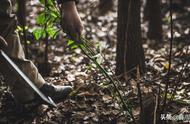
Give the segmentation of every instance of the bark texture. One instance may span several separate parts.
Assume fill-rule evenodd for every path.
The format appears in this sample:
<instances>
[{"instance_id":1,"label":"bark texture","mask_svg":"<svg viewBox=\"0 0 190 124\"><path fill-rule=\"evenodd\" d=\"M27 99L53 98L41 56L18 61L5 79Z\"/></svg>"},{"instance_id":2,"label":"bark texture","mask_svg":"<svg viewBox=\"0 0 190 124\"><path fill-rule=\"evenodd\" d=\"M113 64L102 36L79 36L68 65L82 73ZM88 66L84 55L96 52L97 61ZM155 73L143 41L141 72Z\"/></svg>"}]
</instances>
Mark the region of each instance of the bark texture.
<instances>
[{"instance_id":1,"label":"bark texture","mask_svg":"<svg viewBox=\"0 0 190 124\"><path fill-rule=\"evenodd\" d=\"M163 31L162 26L161 8L161 1L159 0L147 0L146 6L145 8L145 12L146 14L145 15L148 21L148 30L147 37L150 39L160 41L162 40Z\"/></svg>"},{"instance_id":2,"label":"bark texture","mask_svg":"<svg viewBox=\"0 0 190 124\"><path fill-rule=\"evenodd\" d=\"M126 77L126 75L130 75L132 76L136 75L136 68L139 67L140 67L140 72L143 73L144 73L145 69L144 65L144 52L142 47L141 36L140 8L140 0L119 0L118 11L118 39L117 48L116 67L116 74L119 75L124 74Z\"/></svg>"}]
</instances>

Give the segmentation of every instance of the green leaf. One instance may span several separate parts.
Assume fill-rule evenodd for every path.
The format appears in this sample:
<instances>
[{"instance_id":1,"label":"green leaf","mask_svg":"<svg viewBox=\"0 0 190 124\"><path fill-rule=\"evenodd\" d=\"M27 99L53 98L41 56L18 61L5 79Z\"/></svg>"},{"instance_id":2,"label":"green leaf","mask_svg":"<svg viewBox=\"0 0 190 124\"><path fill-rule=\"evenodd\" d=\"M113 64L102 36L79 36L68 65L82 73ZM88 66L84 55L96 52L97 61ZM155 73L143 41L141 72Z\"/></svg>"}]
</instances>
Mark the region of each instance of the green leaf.
<instances>
[{"instance_id":1,"label":"green leaf","mask_svg":"<svg viewBox=\"0 0 190 124\"><path fill-rule=\"evenodd\" d=\"M17 26L17 31L23 31L22 27L21 26Z\"/></svg>"},{"instance_id":2,"label":"green leaf","mask_svg":"<svg viewBox=\"0 0 190 124\"><path fill-rule=\"evenodd\" d=\"M58 34L57 31L58 33L58 29L57 29L54 27L48 27L47 30L48 36L53 39L55 39Z\"/></svg>"},{"instance_id":3,"label":"green leaf","mask_svg":"<svg viewBox=\"0 0 190 124\"><path fill-rule=\"evenodd\" d=\"M68 39L67 43L67 47L68 45L72 50L78 48L78 45L72 40Z\"/></svg>"},{"instance_id":4,"label":"green leaf","mask_svg":"<svg viewBox=\"0 0 190 124\"><path fill-rule=\"evenodd\" d=\"M53 2L56 0L47 0L47 4L49 5L53 5ZM45 5L45 0L39 0L41 4Z\"/></svg>"},{"instance_id":5,"label":"green leaf","mask_svg":"<svg viewBox=\"0 0 190 124\"><path fill-rule=\"evenodd\" d=\"M68 40L67 43L68 46L72 45L74 42L73 40Z\"/></svg>"},{"instance_id":6,"label":"green leaf","mask_svg":"<svg viewBox=\"0 0 190 124\"><path fill-rule=\"evenodd\" d=\"M73 50L77 48L78 48L78 46L74 44L74 45L71 46L72 51Z\"/></svg>"},{"instance_id":7,"label":"green leaf","mask_svg":"<svg viewBox=\"0 0 190 124\"><path fill-rule=\"evenodd\" d=\"M34 28L33 34L36 40L40 40L38 39L45 37L45 33L44 29L40 28L36 28L35 30Z\"/></svg>"},{"instance_id":8,"label":"green leaf","mask_svg":"<svg viewBox=\"0 0 190 124\"><path fill-rule=\"evenodd\" d=\"M40 0L38 1L42 4L45 4L45 0Z\"/></svg>"},{"instance_id":9,"label":"green leaf","mask_svg":"<svg viewBox=\"0 0 190 124\"><path fill-rule=\"evenodd\" d=\"M60 13L61 12L57 11L58 10L52 7L50 7L50 12L52 13L50 13L53 17L58 18L56 17L60 17Z\"/></svg>"},{"instance_id":10,"label":"green leaf","mask_svg":"<svg viewBox=\"0 0 190 124\"><path fill-rule=\"evenodd\" d=\"M38 23L36 24L43 25L47 22L46 21L45 13L42 13L38 16L37 17L36 22Z\"/></svg>"},{"instance_id":11,"label":"green leaf","mask_svg":"<svg viewBox=\"0 0 190 124\"><path fill-rule=\"evenodd\" d=\"M50 11L50 14L53 18L57 18L57 16L55 12L54 11Z\"/></svg>"}]
</instances>

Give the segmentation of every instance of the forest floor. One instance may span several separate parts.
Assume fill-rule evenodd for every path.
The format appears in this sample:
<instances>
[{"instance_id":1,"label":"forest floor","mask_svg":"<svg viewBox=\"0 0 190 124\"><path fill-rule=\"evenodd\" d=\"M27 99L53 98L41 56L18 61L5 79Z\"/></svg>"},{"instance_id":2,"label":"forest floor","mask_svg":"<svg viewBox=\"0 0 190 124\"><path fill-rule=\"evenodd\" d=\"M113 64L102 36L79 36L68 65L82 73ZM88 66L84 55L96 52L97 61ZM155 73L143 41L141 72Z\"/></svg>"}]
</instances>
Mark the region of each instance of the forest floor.
<instances>
[{"instance_id":1,"label":"forest floor","mask_svg":"<svg viewBox=\"0 0 190 124\"><path fill-rule=\"evenodd\" d=\"M126 118L123 114L124 112L120 108L120 106L112 95L112 90L110 85L105 85L106 81L98 70L92 67L91 63L87 57L83 55L80 49L71 50L66 44L62 36L61 36L55 41L51 41L49 48L49 61L51 68L50 75L45 78L47 81L57 85L71 85L78 91L76 95L67 100L62 103L59 103L57 108L51 108L45 105L43 105L29 112L21 113L15 110L15 103L9 90L3 81L0 84L0 124L64 124L62 123L69 124L93 124L97 123L110 124L121 124L125 123ZM189 113L190 97L190 36L190 9L177 9L174 13L174 42L172 54L172 64L171 68L169 94L168 98L169 100L168 113L176 114ZM168 22L169 14L167 7L166 5L163 14L164 12L164 38L163 42L159 41L155 42L147 39L146 35L147 29L147 22L143 20L142 27L143 47L144 47L146 62L146 72L138 81L140 80L143 99L144 110L148 113L153 114L155 101L159 86L161 89L161 102L162 100L168 66L170 27ZM102 16L98 14L97 2L86 2L89 0L81 0L78 6L82 19L84 23L85 31L84 33L86 38L91 40L96 48L104 55L107 61L104 62L104 66L113 70L115 69L116 43L117 15L116 4L113 9L105 15ZM139 103L136 86L137 84L137 80L132 79L122 80L122 87L121 89L128 101L129 107L133 108L133 113L136 119L139 120ZM40 43L33 43L30 47L30 53L35 63L39 65L43 54L44 46ZM30 15L29 18L31 27L33 24L37 10L34 2L34 8L29 8ZM175 97L171 94L175 92ZM184 122L178 122L181 124Z\"/></svg>"}]
</instances>

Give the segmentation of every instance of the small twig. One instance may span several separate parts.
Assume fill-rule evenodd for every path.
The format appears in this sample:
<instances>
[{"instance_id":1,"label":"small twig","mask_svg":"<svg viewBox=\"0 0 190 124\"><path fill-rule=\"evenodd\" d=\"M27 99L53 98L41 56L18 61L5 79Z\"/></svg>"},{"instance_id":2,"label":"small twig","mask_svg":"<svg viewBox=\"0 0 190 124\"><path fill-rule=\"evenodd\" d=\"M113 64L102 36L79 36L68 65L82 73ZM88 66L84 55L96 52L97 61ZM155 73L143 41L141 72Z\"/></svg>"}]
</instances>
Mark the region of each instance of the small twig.
<instances>
[{"instance_id":1,"label":"small twig","mask_svg":"<svg viewBox=\"0 0 190 124\"><path fill-rule=\"evenodd\" d=\"M174 38L173 33L173 19L172 10L172 6L173 0L169 0L170 4L170 32L171 36L170 40L170 44L169 59L169 65L167 73L166 82L164 98L163 105L163 111L167 110L166 109L166 104L167 98L168 90L170 83L170 79L171 65L172 55L173 41L173 36Z\"/></svg>"},{"instance_id":2,"label":"small twig","mask_svg":"<svg viewBox=\"0 0 190 124\"><path fill-rule=\"evenodd\" d=\"M157 124L157 113L159 108L160 98L160 93L161 87L159 85L158 94L156 94L156 99L154 112L154 116L153 123L156 124Z\"/></svg>"},{"instance_id":3,"label":"small twig","mask_svg":"<svg viewBox=\"0 0 190 124\"><path fill-rule=\"evenodd\" d=\"M45 34L45 52L44 56L45 70L46 75L48 73L47 69L48 71L48 48L49 42L48 38L49 38L47 30L48 26L47 21L44 26ZM49 8L48 7L48 0L45 0L45 9L44 7L45 15L46 20L47 18L47 12Z\"/></svg>"},{"instance_id":4,"label":"small twig","mask_svg":"<svg viewBox=\"0 0 190 124\"><path fill-rule=\"evenodd\" d=\"M144 113L143 109L142 96L141 92L140 79L140 68L138 64L137 71L137 83L138 95L140 107L140 114L141 112L140 117L141 121L144 121L142 119L144 118L142 118Z\"/></svg>"}]
</instances>

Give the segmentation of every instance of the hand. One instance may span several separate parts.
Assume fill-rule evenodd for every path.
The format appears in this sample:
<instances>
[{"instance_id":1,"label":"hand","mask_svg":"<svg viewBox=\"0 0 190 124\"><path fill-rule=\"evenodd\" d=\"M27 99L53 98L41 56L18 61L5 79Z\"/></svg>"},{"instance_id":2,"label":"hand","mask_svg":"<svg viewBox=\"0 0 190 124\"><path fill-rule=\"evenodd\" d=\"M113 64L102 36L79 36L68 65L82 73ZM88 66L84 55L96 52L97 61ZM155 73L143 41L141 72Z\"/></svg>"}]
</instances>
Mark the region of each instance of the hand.
<instances>
[{"instance_id":1,"label":"hand","mask_svg":"<svg viewBox=\"0 0 190 124\"><path fill-rule=\"evenodd\" d=\"M71 1L69 2L67 2L62 5L63 14L62 17L62 27L65 32L69 35L74 36L74 37L79 38L79 37L82 33L83 29L84 28L80 17L76 8L75 3L76 2Z\"/></svg>"},{"instance_id":2,"label":"hand","mask_svg":"<svg viewBox=\"0 0 190 124\"><path fill-rule=\"evenodd\" d=\"M2 49L6 47L8 45L4 38L0 36L0 49Z\"/></svg>"}]
</instances>

